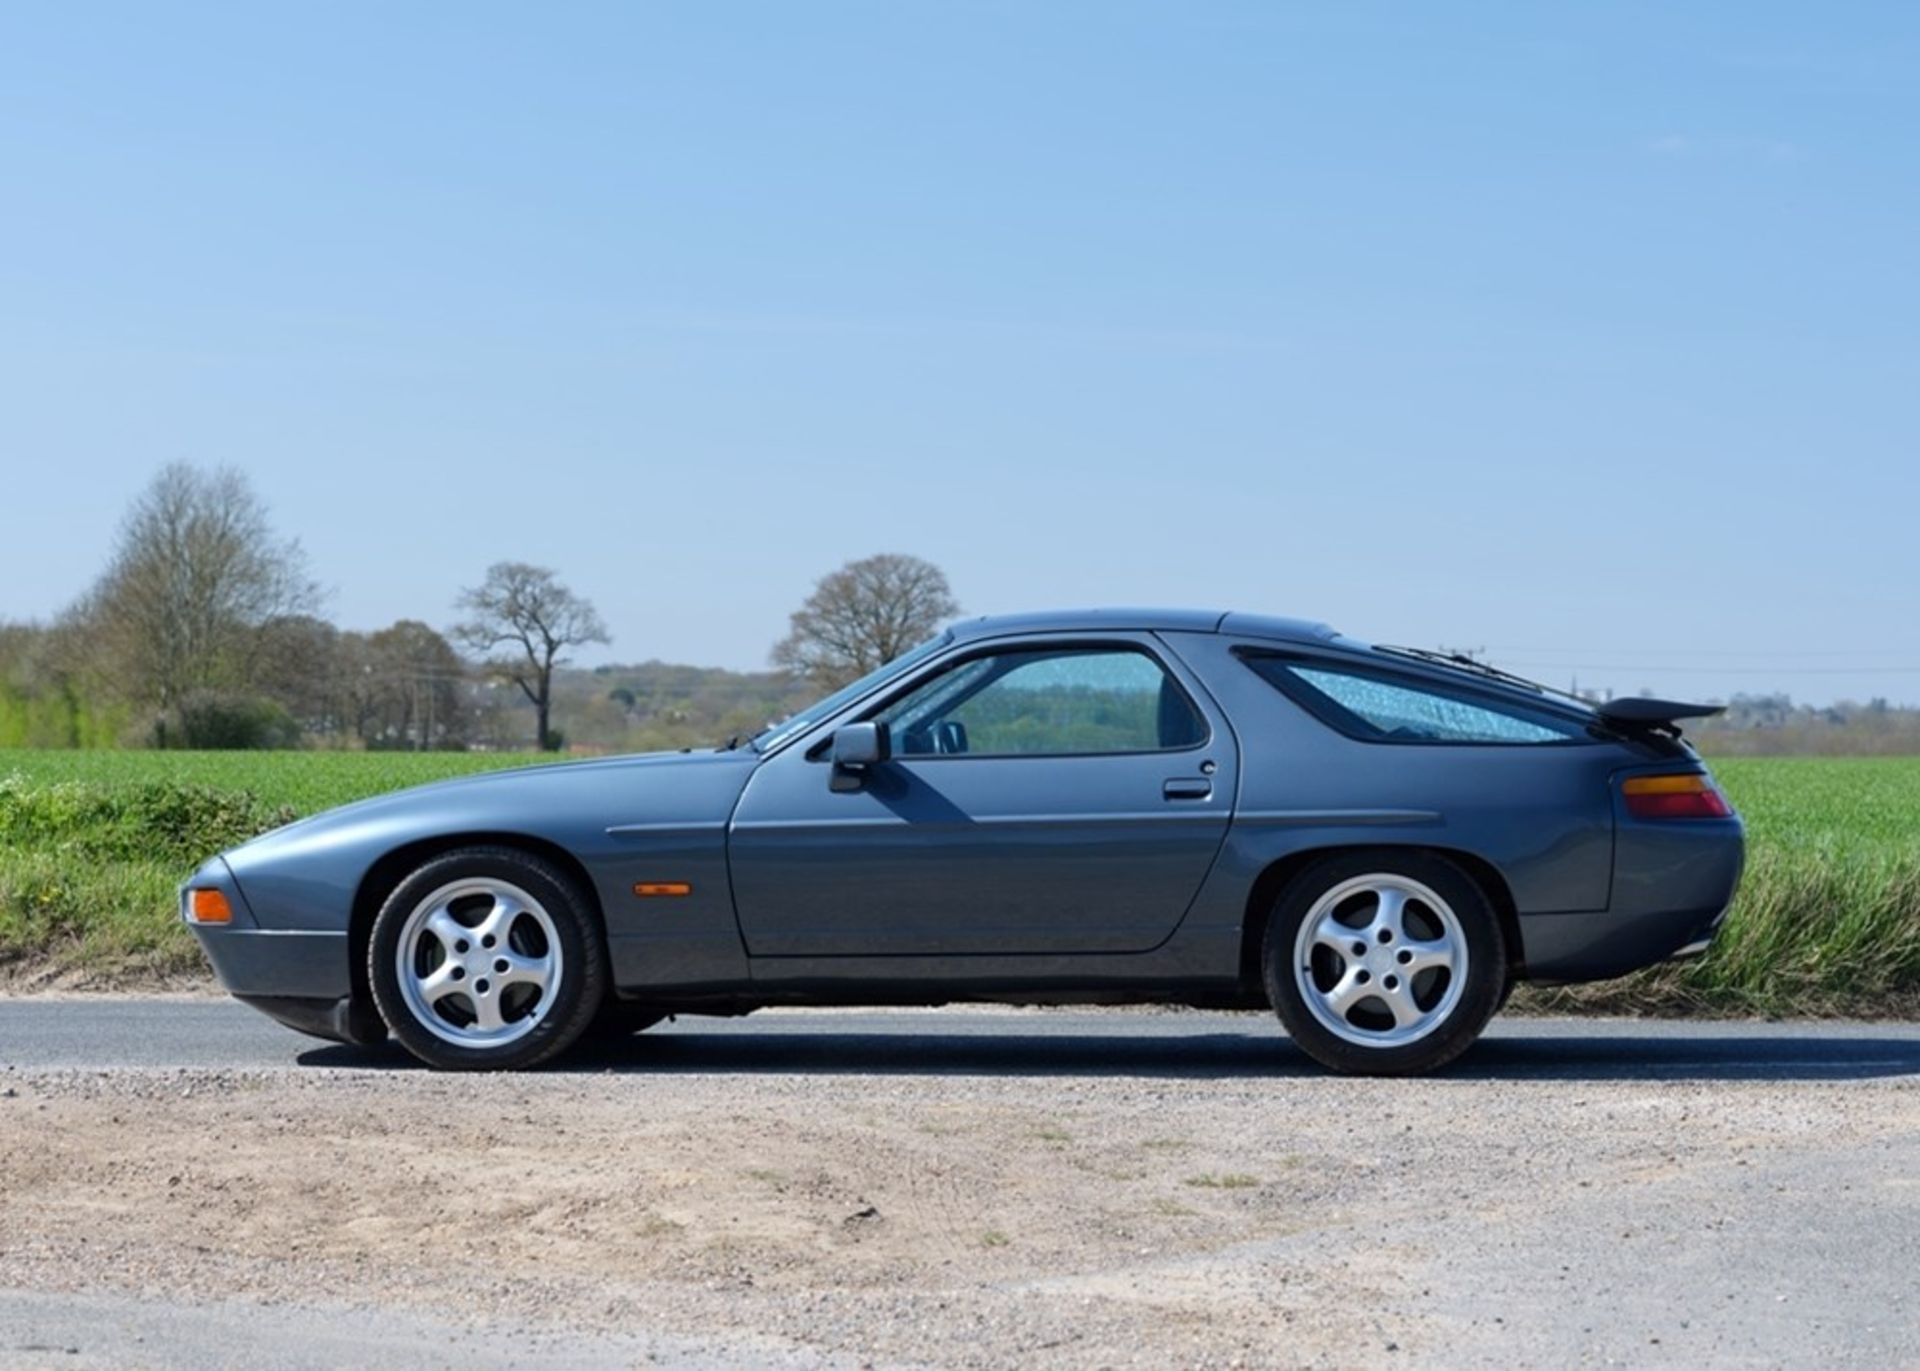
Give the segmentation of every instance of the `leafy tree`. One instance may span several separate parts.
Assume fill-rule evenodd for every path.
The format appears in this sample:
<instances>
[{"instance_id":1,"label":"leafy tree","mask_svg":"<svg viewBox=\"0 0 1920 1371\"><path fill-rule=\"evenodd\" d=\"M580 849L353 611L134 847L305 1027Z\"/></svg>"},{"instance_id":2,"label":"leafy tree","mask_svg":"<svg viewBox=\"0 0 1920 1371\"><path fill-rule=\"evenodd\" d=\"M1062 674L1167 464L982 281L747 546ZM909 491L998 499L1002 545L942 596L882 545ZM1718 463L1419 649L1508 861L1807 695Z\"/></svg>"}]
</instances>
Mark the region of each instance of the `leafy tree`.
<instances>
[{"instance_id":1,"label":"leafy tree","mask_svg":"<svg viewBox=\"0 0 1920 1371\"><path fill-rule=\"evenodd\" d=\"M312 615L287 615L270 621L259 628L251 686L280 704L307 732L323 735L338 732L342 726L338 706L338 678L341 673L342 642L345 635L327 621Z\"/></svg>"},{"instance_id":2,"label":"leafy tree","mask_svg":"<svg viewBox=\"0 0 1920 1371\"><path fill-rule=\"evenodd\" d=\"M195 689L171 706L161 738L164 746L213 750L254 750L296 748L300 742L300 726L280 703L260 696L209 689Z\"/></svg>"},{"instance_id":3,"label":"leafy tree","mask_svg":"<svg viewBox=\"0 0 1920 1371\"><path fill-rule=\"evenodd\" d=\"M538 746L555 751L559 743L550 726L553 669L567 659L561 655L567 647L610 641L607 632L592 604L561 584L550 569L509 561L490 566L483 585L463 591L457 606L473 616L452 629L455 639L487 659L488 670L517 686L536 709Z\"/></svg>"},{"instance_id":4,"label":"leafy tree","mask_svg":"<svg viewBox=\"0 0 1920 1371\"><path fill-rule=\"evenodd\" d=\"M242 474L227 468L209 471L178 463L166 466L128 510L109 567L69 616L91 664L134 702L169 711L193 691L245 689L256 666L262 627L281 617L308 613L320 600L298 541L277 539L265 509Z\"/></svg>"},{"instance_id":5,"label":"leafy tree","mask_svg":"<svg viewBox=\"0 0 1920 1371\"><path fill-rule=\"evenodd\" d=\"M467 666L443 636L419 620L402 620L366 638L366 673L372 682L375 708L380 720L378 736L362 735L368 745L420 749L463 746L467 737L460 697Z\"/></svg>"},{"instance_id":6,"label":"leafy tree","mask_svg":"<svg viewBox=\"0 0 1920 1371\"><path fill-rule=\"evenodd\" d=\"M881 554L850 563L822 578L801 608L791 616L789 633L771 652L772 663L808 677L822 690L838 689L915 646L960 612L943 571L928 561L904 554Z\"/></svg>"}]
</instances>

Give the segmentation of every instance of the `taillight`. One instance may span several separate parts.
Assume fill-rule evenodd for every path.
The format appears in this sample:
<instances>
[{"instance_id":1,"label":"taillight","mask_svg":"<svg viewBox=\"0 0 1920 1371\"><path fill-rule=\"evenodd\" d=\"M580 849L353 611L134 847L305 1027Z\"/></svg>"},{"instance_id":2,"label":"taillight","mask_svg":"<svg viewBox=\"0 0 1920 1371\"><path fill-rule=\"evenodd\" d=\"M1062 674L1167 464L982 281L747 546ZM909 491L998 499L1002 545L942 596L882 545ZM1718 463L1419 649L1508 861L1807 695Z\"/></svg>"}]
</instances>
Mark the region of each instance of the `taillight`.
<instances>
[{"instance_id":1,"label":"taillight","mask_svg":"<svg viewBox=\"0 0 1920 1371\"><path fill-rule=\"evenodd\" d=\"M1733 813L1731 807L1707 776L1697 773L1629 777L1623 782L1622 791L1627 810L1634 818L1651 819L1727 818Z\"/></svg>"}]
</instances>

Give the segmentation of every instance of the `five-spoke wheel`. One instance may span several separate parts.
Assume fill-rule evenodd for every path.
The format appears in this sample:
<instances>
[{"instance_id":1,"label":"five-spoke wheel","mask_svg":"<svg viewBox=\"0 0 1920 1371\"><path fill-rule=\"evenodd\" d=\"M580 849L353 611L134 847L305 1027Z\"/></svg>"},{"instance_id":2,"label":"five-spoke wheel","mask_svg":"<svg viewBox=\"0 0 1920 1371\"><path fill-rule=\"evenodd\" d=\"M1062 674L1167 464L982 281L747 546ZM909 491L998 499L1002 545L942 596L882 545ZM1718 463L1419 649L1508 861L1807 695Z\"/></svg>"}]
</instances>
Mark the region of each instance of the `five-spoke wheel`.
<instances>
[{"instance_id":1,"label":"five-spoke wheel","mask_svg":"<svg viewBox=\"0 0 1920 1371\"><path fill-rule=\"evenodd\" d=\"M492 877L476 877L450 883L423 899L409 915L396 948L396 975L408 1009L417 1021L444 1040L463 1046L496 1047L515 1041L535 1028L553 1004L552 989L564 973L564 959L551 916L533 896L510 882Z\"/></svg>"},{"instance_id":2,"label":"five-spoke wheel","mask_svg":"<svg viewBox=\"0 0 1920 1371\"><path fill-rule=\"evenodd\" d=\"M1433 1070L1470 1046L1498 1004L1507 977L1500 925L1483 891L1460 869L1437 855L1383 852L1344 854L1319 861L1288 885L1268 927L1265 962L1269 994L1291 1036L1317 1060L1344 1071L1393 1074Z\"/></svg>"},{"instance_id":3,"label":"five-spoke wheel","mask_svg":"<svg viewBox=\"0 0 1920 1371\"><path fill-rule=\"evenodd\" d=\"M442 855L422 865L392 892L375 921L367 965L376 1003L397 1038L416 1055L436 1066L486 1069L524 1067L549 1058L575 1039L599 1009L605 977L601 945L581 893L565 874L533 855L506 848L470 848Z\"/></svg>"}]
</instances>

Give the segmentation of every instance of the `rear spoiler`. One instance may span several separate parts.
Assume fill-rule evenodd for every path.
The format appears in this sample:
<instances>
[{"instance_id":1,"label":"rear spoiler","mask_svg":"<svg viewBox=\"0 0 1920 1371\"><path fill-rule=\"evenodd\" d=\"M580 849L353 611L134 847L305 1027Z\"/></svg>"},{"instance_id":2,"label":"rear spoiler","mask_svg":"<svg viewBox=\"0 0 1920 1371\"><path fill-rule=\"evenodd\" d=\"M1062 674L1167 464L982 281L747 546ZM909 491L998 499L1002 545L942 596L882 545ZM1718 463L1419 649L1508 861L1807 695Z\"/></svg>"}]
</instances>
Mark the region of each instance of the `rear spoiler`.
<instances>
[{"instance_id":1,"label":"rear spoiler","mask_svg":"<svg viewBox=\"0 0 1920 1371\"><path fill-rule=\"evenodd\" d=\"M1682 735L1677 721L1712 717L1725 712L1725 706L1687 703L1641 697L1624 697L1594 704L1594 709L1602 722L1630 731L1665 734L1676 740Z\"/></svg>"},{"instance_id":2,"label":"rear spoiler","mask_svg":"<svg viewBox=\"0 0 1920 1371\"><path fill-rule=\"evenodd\" d=\"M1626 697L1595 704L1594 709L1603 718L1617 723L1658 724L1675 722L1679 720L1712 717L1725 712L1725 705L1695 704L1640 697Z\"/></svg>"}]
</instances>

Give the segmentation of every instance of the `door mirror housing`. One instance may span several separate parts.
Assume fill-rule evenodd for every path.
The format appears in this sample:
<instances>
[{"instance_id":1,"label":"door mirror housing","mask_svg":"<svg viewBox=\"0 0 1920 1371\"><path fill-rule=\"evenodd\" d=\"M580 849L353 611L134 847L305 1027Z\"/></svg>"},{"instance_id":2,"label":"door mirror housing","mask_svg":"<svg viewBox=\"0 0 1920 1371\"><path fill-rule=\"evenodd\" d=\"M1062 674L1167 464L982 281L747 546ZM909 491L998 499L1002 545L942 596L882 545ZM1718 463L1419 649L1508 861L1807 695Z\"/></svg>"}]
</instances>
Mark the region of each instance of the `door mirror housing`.
<instances>
[{"instance_id":1,"label":"door mirror housing","mask_svg":"<svg viewBox=\"0 0 1920 1371\"><path fill-rule=\"evenodd\" d=\"M831 759L836 766L856 768L883 763L891 758L890 731L887 723L877 721L845 725L835 731L832 737Z\"/></svg>"},{"instance_id":2,"label":"door mirror housing","mask_svg":"<svg viewBox=\"0 0 1920 1371\"><path fill-rule=\"evenodd\" d=\"M890 729L886 723L876 721L846 725L836 730L832 737L830 756L833 765L830 788L836 791L859 790L868 768L888 761L891 756Z\"/></svg>"}]
</instances>

